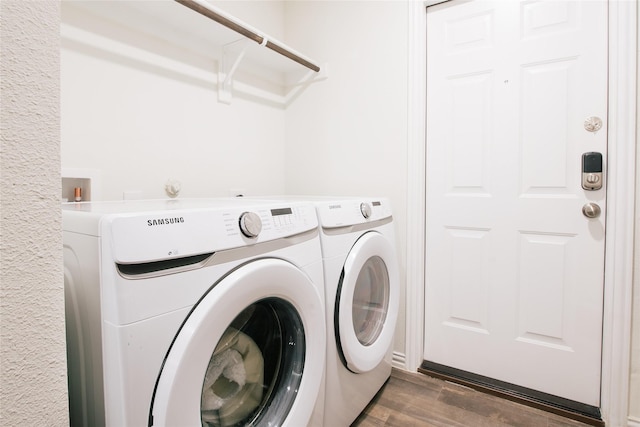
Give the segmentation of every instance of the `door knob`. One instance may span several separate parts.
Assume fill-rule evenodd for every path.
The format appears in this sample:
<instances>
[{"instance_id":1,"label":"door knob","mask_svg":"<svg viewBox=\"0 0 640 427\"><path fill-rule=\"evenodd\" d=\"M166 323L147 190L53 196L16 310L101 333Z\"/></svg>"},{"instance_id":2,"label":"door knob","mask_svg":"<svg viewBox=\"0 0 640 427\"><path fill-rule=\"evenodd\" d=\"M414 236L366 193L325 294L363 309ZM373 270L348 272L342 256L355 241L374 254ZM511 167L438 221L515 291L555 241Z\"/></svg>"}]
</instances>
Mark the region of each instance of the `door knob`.
<instances>
[{"instance_id":1,"label":"door knob","mask_svg":"<svg viewBox=\"0 0 640 427\"><path fill-rule=\"evenodd\" d=\"M587 203L583 206L582 211L585 217L590 218L596 218L600 216L601 210L600 206L598 204L590 202L591 203Z\"/></svg>"}]
</instances>

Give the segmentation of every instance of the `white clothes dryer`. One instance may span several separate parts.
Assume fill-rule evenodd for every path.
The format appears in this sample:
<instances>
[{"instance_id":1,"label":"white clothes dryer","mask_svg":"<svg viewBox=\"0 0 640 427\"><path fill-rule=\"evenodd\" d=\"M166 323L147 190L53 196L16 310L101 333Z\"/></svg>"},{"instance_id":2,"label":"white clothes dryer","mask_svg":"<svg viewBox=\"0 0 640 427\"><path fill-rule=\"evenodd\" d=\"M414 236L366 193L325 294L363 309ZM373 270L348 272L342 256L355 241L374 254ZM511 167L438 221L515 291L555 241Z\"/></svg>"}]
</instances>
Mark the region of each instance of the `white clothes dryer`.
<instances>
[{"instance_id":1,"label":"white clothes dryer","mask_svg":"<svg viewBox=\"0 0 640 427\"><path fill-rule=\"evenodd\" d=\"M299 202L265 202L237 199L68 203L63 206L63 227L70 412L71 426L271 426L322 426L326 337L322 262L316 212L311 204Z\"/></svg>"},{"instance_id":2,"label":"white clothes dryer","mask_svg":"<svg viewBox=\"0 0 640 427\"><path fill-rule=\"evenodd\" d=\"M400 287L393 218L390 203L387 198L347 197L281 196L261 199L288 201L309 201L316 206L321 230L320 237L322 246L325 282L327 333L327 363L325 377L324 425L328 427L346 427L352 423L389 378L392 366L392 351L399 306Z\"/></svg>"},{"instance_id":3,"label":"white clothes dryer","mask_svg":"<svg viewBox=\"0 0 640 427\"><path fill-rule=\"evenodd\" d=\"M400 285L391 207L387 199L360 198L348 199L315 200L320 224L324 267L327 320L327 364L325 382L326 389L324 422L326 426L346 427L352 423L389 378L392 366L392 351L399 306Z\"/></svg>"}]
</instances>

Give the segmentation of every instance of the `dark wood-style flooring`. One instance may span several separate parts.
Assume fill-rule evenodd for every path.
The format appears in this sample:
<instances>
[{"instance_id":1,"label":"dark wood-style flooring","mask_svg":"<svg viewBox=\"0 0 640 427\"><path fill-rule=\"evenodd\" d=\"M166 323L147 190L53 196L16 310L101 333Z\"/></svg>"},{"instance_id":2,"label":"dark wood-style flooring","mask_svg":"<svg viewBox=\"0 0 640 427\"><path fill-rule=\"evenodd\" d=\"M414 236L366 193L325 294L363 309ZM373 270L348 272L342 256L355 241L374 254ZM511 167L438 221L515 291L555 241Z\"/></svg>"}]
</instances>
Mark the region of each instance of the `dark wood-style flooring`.
<instances>
[{"instance_id":1,"label":"dark wood-style flooring","mask_svg":"<svg viewBox=\"0 0 640 427\"><path fill-rule=\"evenodd\" d=\"M393 369L391 377L385 385L351 427L504 427L508 426L529 427L576 427L589 425L471 389L467 387L438 379L422 374Z\"/></svg>"}]
</instances>

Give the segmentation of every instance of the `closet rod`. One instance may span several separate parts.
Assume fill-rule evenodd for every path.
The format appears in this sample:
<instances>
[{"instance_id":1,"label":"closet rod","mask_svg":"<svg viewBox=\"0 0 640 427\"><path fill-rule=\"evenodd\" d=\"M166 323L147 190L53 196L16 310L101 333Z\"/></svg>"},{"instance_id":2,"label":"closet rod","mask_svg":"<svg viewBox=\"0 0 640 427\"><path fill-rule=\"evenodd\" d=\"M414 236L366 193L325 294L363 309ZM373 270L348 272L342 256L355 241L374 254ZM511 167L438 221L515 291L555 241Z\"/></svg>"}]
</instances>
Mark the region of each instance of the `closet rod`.
<instances>
[{"instance_id":1,"label":"closet rod","mask_svg":"<svg viewBox=\"0 0 640 427\"><path fill-rule=\"evenodd\" d=\"M262 45L265 41L265 37L244 26L230 18L213 9L213 7L205 4L204 2L196 0L174 0L177 2L244 36ZM310 69L316 72L320 71L319 67L297 54L267 39L266 42L266 47Z\"/></svg>"}]
</instances>

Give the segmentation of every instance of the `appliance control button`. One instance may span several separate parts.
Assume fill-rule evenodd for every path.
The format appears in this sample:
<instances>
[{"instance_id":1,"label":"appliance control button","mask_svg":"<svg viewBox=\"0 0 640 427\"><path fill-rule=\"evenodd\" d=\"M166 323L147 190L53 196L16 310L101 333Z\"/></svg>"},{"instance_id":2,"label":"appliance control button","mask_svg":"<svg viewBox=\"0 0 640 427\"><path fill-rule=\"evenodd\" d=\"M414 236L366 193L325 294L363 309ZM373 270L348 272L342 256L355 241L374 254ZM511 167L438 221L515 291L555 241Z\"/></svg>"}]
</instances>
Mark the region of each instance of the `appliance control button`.
<instances>
[{"instance_id":1,"label":"appliance control button","mask_svg":"<svg viewBox=\"0 0 640 427\"><path fill-rule=\"evenodd\" d=\"M365 203L364 202L360 204L360 211L364 218L368 218L370 217L372 213L372 209L370 205L371 204Z\"/></svg>"},{"instance_id":2,"label":"appliance control button","mask_svg":"<svg viewBox=\"0 0 640 427\"><path fill-rule=\"evenodd\" d=\"M256 238L262 230L262 222L260 218L256 213L252 212L245 212L240 215L239 222L240 229L242 233L247 237L252 238Z\"/></svg>"}]
</instances>

